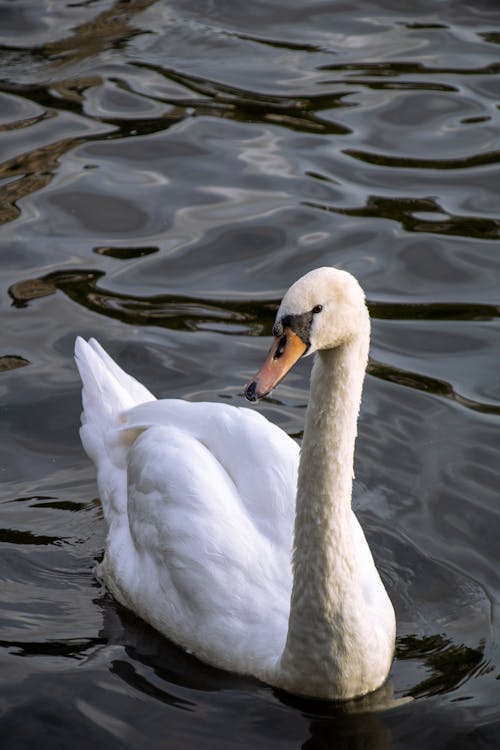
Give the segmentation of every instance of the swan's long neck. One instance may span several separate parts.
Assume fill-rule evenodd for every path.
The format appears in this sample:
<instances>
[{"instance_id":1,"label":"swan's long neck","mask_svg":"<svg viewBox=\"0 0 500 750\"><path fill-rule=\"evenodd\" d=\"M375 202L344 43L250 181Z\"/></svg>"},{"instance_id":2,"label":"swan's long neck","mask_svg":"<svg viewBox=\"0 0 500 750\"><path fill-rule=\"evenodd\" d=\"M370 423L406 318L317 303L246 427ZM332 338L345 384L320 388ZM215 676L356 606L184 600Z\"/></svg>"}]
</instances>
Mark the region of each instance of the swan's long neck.
<instances>
[{"instance_id":1,"label":"swan's long neck","mask_svg":"<svg viewBox=\"0 0 500 750\"><path fill-rule=\"evenodd\" d=\"M306 694L321 695L321 690L326 691L324 697L341 698L361 691L356 683L363 680L365 651L367 616L356 558L351 507L354 449L357 430L357 422L369 345L369 322L367 318L366 326L353 340L334 349L319 352L313 367L309 405L307 410L299 470L294 540L293 583L287 640L279 666L285 688Z\"/></svg>"}]
</instances>

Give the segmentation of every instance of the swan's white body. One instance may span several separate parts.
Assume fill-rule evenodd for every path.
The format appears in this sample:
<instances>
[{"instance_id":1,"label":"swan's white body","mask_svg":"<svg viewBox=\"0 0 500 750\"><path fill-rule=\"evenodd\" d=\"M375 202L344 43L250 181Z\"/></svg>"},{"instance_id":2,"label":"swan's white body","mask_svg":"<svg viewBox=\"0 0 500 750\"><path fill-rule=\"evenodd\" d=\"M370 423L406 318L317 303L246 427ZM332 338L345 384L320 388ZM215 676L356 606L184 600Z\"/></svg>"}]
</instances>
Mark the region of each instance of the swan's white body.
<instances>
[{"instance_id":1,"label":"swan's white body","mask_svg":"<svg viewBox=\"0 0 500 750\"><path fill-rule=\"evenodd\" d=\"M384 682L392 661L395 629L393 609L376 569L366 539L350 507L354 442L369 339L369 319L362 301L361 334L319 352L314 368L301 457L297 443L255 411L221 404L158 400L114 363L96 341L77 340L76 356L83 383L82 443L97 469L98 485L108 529L105 555L98 572L116 598L169 638L212 665L256 677L289 691L320 698L344 699L371 692ZM276 320L288 321L289 309L308 310L320 292L323 306L333 281L358 285L349 275L334 269L319 269L295 284L284 299ZM318 275L306 286L303 280L322 273L328 283L318 285ZM346 312L350 327L355 316L351 307ZM319 327L311 322L311 331L318 337ZM312 338L308 349L320 348Z\"/></svg>"}]
</instances>

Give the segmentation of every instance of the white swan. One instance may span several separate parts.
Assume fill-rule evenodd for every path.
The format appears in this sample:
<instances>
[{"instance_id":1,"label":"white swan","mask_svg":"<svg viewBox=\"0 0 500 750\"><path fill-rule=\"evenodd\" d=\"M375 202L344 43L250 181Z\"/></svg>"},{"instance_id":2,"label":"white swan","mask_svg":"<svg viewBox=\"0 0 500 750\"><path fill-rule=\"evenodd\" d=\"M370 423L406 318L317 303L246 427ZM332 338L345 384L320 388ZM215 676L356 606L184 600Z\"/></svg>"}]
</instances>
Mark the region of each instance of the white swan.
<instances>
[{"instance_id":1,"label":"white swan","mask_svg":"<svg viewBox=\"0 0 500 750\"><path fill-rule=\"evenodd\" d=\"M323 699L346 699L372 692L385 681L392 662L395 636L395 613L376 569L363 532L351 509L353 462L358 413L369 345L369 318L361 288L351 274L332 268L320 268L305 275L288 290L278 311L273 331L275 339L265 364L246 389L247 398L253 401L269 392L301 356L316 352L301 452L290 437L253 410L220 404L155 399L146 388L121 370L95 341L76 340L76 357L83 383L82 443L97 469L98 486L108 529L105 555L98 572L115 597L170 639L212 665L252 676L290 692Z\"/></svg>"}]
</instances>

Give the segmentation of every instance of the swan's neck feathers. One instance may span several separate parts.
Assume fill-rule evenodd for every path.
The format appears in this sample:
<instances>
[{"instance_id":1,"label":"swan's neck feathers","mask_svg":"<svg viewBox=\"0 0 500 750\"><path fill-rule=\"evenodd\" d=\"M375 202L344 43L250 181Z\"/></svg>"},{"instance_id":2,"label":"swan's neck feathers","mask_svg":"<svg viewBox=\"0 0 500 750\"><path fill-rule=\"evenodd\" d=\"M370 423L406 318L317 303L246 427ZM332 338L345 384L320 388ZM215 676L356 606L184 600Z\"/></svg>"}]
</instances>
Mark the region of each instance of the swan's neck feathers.
<instances>
[{"instance_id":1,"label":"swan's neck feathers","mask_svg":"<svg viewBox=\"0 0 500 750\"><path fill-rule=\"evenodd\" d=\"M294 539L293 584L287 641L278 666L283 687L294 692L337 699L365 693L378 687L386 675L392 652L383 655L383 665L373 663L380 645L374 642L374 630L371 615L367 610L356 550L355 530L351 507L354 449L359 408L369 345L369 321L365 328L352 340L335 349L321 351L316 356L311 378L311 393L306 417L299 471Z\"/></svg>"}]
</instances>

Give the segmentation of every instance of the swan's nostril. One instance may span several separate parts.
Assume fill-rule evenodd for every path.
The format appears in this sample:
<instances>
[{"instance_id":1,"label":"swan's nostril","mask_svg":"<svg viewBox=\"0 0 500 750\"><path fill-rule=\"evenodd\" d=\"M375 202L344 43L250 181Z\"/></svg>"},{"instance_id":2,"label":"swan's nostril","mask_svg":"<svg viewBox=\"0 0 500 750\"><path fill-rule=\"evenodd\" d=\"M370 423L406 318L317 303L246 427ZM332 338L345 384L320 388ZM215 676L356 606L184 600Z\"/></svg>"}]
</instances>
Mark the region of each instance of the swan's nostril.
<instances>
[{"instance_id":1,"label":"swan's nostril","mask_svg":"<svg viewBox=\"0 0 500 750\"><path fill-rule=\"evenodd\" d=\"M257 400L257 385L256 381L251 381L245 389L245 395L247 399L248 400L252 402L258 401Z\"/></svg>"},{"instance_id":2,"label":"swan's nostril","mask_svg":"<svg viewBox=\"0 0 500 750\"><path fill-rule=\"evenodd\" d=\"M279 342L274 355L274 359L278 359L284 354L286 345L287 343L287 339L286 335L283 335L279 341Z\"/></svg>"}]
</instances>

